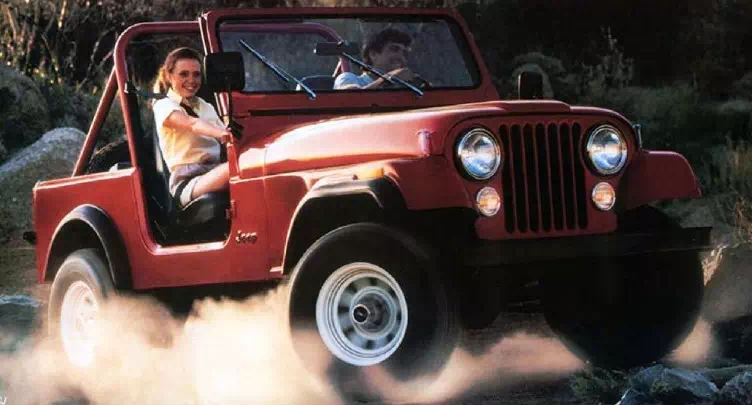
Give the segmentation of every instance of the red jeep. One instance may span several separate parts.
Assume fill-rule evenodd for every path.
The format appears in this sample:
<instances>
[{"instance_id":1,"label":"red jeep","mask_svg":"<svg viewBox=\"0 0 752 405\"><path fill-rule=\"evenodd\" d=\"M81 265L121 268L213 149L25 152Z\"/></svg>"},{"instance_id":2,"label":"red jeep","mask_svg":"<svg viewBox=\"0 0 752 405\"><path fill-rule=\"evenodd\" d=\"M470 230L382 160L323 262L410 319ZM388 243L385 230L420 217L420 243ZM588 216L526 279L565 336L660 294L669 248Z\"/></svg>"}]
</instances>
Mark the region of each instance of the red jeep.
<instances>
[{"instance_id":1,"label":"red jeep","mask_svg":"<svg viewBox=\"0 0 752 405\"><path fill-rule=\"evenodd\" d=\"M703 273L698 253L709 246L709 228L682 228L649 203L701 196L694 173L681 154L644 150L639 128L614 111L540 99L540 76L520 75L520 100L501 100L465 23L453 10L319 8L210 11L193 22L145 23L129 27L117 41L112 72L72 177L37 183L33 194L39 282L52 282L48 319L73 364L91 364L95 345L88 335L100 301L120 291L155 293L190 287L222 292L272 282L289 281L289 329L315 331L314 346L295 345L303 360L318 349L331 353L338 383L377 365L403 380L434 372L443 365L463 328L483 328L504 310L543 311L550 326L574 352L598 365L624 367L656 361L677 346L695 323L703 293ZM231 175L229 192L205 195L180 208L167 190L168 174L148 111L150 80L167 51L180 43L204 49L205 97L242 137L225 140ZM413 37L409 66L425 80L413 83L395 80L386 88L334 90L335 77L345 72L381 74L362 62L358 50L367 35L391 26ZM95 151L100 130L116 96L119 100L128 138Z\"/></svg>"}]
</instances>

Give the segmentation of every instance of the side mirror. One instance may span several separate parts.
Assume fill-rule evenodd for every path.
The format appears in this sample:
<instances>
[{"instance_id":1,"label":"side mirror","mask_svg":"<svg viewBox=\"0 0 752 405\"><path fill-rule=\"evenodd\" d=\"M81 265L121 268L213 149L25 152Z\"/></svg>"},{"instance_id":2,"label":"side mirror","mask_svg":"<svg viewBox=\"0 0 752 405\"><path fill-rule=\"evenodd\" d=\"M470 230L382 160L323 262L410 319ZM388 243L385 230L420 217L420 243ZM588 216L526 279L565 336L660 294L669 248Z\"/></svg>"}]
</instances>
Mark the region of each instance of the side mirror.
<instances>
[{"instance_id":1,"label":"side mirror","mask_svg":"<svg viewBox=\"0 0 752 405\"><path fill-rule=\"evenodd\" d=\"M207 54L204 59L205 84L213 92L226 92L243 90L245 86L245 75L243 58L241 52L221 52Z\"/></svg>"},{"instance_id":2,"label":"side mirror","mask_svg":"<svg viewBox=\"0 0 752 405\"><path fill-rule=\"evenodd\" d=\"M519 99L543 99L543 77L539 72L523 71L518 75L518 89Z\"/></svg>"},{"instance_id":3,"label":"side mirror","mask_svg":"<svg viewBox=\"0 0 752 405\"><path fill-rule=\"evenodd\" d=\"M351 55L358 55L360 51L359 44L354 42L342 41L337 42L325 42L317 43L313 53L320 56L331 56L340 55L340 53L344 52Z\"/></svg>"}]
</instances>

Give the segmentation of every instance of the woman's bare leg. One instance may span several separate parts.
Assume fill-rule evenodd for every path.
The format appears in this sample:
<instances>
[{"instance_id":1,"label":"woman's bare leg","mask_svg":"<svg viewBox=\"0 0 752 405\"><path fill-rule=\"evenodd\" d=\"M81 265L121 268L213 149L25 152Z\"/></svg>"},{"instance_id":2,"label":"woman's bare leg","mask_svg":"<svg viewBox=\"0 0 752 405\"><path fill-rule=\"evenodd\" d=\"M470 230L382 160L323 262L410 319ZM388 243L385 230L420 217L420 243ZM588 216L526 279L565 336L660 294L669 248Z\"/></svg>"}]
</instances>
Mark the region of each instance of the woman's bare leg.
<instances>
[{"instance_id":1,"label":"woman's bare leg","mask_svg":"<svg viewBox=\"0 0 752 405\"><path fill-rule=\"evenodd\" d=\"M211 170L203 175L200 176L192 192L191 198L193 199L206 193L226 190L229 186L229 166L226 162L215 167Z\"/></svg>"}]
</instances>

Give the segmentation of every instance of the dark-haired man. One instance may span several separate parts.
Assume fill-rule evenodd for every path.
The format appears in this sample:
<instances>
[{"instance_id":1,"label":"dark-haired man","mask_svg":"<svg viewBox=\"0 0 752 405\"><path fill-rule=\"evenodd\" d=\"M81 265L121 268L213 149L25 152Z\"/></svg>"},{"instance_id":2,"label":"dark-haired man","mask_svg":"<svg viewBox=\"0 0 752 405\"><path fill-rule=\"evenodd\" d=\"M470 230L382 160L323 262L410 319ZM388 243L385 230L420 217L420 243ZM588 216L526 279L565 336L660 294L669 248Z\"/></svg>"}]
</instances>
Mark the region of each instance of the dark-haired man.
<instances>
[{"instance_id":1,"label":"dark-haired man","mask_svg":"<svg viewBox=\"0 0 752 405\"><path fill-rule=\"evenodd\" d=\"M387 77L394 77L410 82L415 76L412 71L406 66L412 40L409 35L396 29L388 28L369 38L362 50L362 57L364 62L385 73ZM371 72L365 71L359 76L351 72L342 73L335 80L334 89L371 89L383 87L388 81Z\"/></svg>"}]
</instances>

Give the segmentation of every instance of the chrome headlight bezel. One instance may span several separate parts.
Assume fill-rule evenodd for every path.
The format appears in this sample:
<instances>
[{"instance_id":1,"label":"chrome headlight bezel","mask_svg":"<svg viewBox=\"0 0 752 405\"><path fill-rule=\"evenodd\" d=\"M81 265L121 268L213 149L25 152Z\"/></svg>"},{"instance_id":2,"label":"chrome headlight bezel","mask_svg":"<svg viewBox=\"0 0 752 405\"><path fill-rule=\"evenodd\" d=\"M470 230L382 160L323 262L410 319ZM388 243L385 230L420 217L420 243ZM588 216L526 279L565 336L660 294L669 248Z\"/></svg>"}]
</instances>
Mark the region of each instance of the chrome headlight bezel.
<instances>
[{"instance_id":1,"label":"chrome headlight bezel","mask_svg":"<svg viewBox=\"0 0 752 405\"><path fill-rule=\"evenodd\" d=\"M474 127L463 134L460 138L455 149L455 157L464 174L475 180L488 180L496 174L502 162L501 148L493 133L485 128L479 127ZM491 143L494 149L494 158L490 164L491 169L484 172L472 168L472 163L468 158L467 153L465 153L475 140L483 137Z\"/></svg>"},{"instance_id":2,"label":"chrome headlight bezel","mask_svg":"<svg viewBox=\"0 0 752 405\"><path fill-rule=\"evenodd\" d=\"M624 136L620 131L613 126L608 124L604 124L599 126L592 130L588 138L585 149L585 153L588 158L590 166L599 174L605 176L610 176L618 173L623 169L626 164L628 156L628 145ZM604 167L598 163L603 160L593 156L600 152L594 151L598 136L599 137L607 136L609 134L615 134L619 141L619 161L612 167Z\"/></svg>"}]
</instances>

